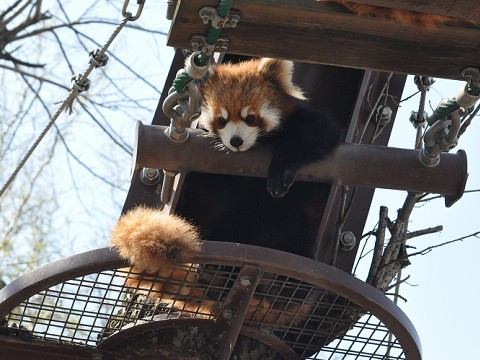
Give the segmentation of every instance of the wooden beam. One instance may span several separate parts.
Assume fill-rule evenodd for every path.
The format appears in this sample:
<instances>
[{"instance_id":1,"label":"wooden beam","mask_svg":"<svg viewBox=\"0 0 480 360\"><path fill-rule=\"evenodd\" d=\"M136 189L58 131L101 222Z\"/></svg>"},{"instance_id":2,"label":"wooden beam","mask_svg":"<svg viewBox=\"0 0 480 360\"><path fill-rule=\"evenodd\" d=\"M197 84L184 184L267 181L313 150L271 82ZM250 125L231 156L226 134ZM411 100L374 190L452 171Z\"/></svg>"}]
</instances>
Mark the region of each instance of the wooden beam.
<instances>
[{"instance_id":1,"label":"wooden beam","mask_svg":"<svg viewBox=\"0 0 480 360\"><path fill-rule=\"evenodd\" d=\"M403 10L407 10L441 15L474 20L480 19L480 8L478 0L352 0L352 2L362 4L372 5Z\"/></svg>"},{"instance_id":2,"label":"wooden beam","mask_svg":"<svg viewBox=\"0 0 480 360\"><path fill-rule=\"evenodd\" d=\"M240 24L234 29L224 29L222 35L230 39L229 52L253 56L268 56L308 62L383 71L424 75L457 79L461 79L461 71L468 66L480 67L480 30L448 27L441 28L436 31L427 31L415 25L408 26L385 20L338 12L338 7L332 4L308 1L236 0L233 7L241 12ZM208 26L203 24L197 12L204 5L216 5L216 0L180 0L168 38L168 45L181 48L189 48L192 34L206 34Z\"/></svg>"}]
</instances>

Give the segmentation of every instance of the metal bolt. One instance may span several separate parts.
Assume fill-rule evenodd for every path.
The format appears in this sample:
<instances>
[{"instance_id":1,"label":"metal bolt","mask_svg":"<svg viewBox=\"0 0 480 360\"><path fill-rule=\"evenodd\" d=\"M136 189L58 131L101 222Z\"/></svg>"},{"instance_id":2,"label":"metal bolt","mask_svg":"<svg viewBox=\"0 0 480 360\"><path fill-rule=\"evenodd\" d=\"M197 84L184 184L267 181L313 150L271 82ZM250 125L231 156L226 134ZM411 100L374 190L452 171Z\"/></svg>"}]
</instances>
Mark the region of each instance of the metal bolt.
<instances>
[{"instance_id":1,"label":"metal bolt","mask_svg":"<svg viewBox=\"0 0 480 360\"><path fill-rule=\"evenodd\" d=\"M439 155L430 156L427 151L426 148L424 148L419 152L418 157L420 161L424 166L429 167L433 167L437 166L440 162L440 155L438 154Z\"/></svg>"},{"instance_id":2,"label":"metal bolt","mask_svg":"<svg viewBox=\"0 0 480 360\"><path fill-rule=\"evenodd\" d=\"M240 16L238 15L231 15L230 18L230 24L232 28L235 28L237 25L240 19Z\"/></svg>"},{"instance_id":3,"label":"metal bolt","mask_svg":"<svg viewBox=\"0 0 480 360\"><path fill-rule=\"evenodd\" d=\"M243 276L240 280L240 284L245 287L252 285L252 281L250 277L248 276Z\"/></svg>"},{"instance_id":4,"label":"metal bolt","mask_svg":"<svg viewBox=\"0 0 480 360\"><path fill-rule=\"evenodd\" d=\"M350 231L346 231L341 234L340 239L340 250L346 252L351 250L355 247L356 243L356 238L354 234Z\"/></svg>"},{"instance_id":5,"label":"metal bolt","mask_svg":"<svg viewBox=\"0 0 480 360\"><path fill-rule=\"evenodd\" d=\"M203 23L204 24L208 24L210 19L210 16L208 15L203 14L202 16L201 14L201 16Z\"/></svg>"},{"instance_id":6,"label":"metal bolt","mask_svg":"<svg viewBox=\"0 0 480 360\"><path fill-rule=\"evenodd\" d=\"M225 309L227 310L223 310L222 313L223 317L228 320L232 320L234 317L233 311L229 309Z\"/></svg>"},{"instance_id":7,"label":"metal bolt","mask_svg":"<svg viewBox=\"0 0 480 360\"><path fill-rule=\"evenodd\" d=\"M199 37L197 36L193 36L191 39L191 45L192 49L194 52L199 51L202 49L203 44Z\"/></svg>"},{"instance_id":8,"label":"metal bolt","mask_svg":"<svg viewBox=\"0 0 480 360\"><path fill-rule=\"evenodd\" d=\"M217 44L219 52L226 52L228 48L229 42L228 44L228 40L224 39L217 41Z\"/></svg>"},{"instance_id":9,"label":"metal bolt","mask_svg":"<svg viewBox=\"0 0 480 360\"><path fill-rule=\"evenodd\" d=\"M151 168L143 168L140 174L140 178L145 185L150 186L156 185L160 180L160 175L161 173L159 169Z\"/></svg>"},{"instance_id":10,"label":"metal bolt","mask_svg":"<svg viewBox=\"0 0 480 360\"><path fill-rule=\"evenodd\" d=\"M377 110L377 114L376 121L380 123L379 124L383 126L387 125L390 121L392 116L392 111L390 107L381 105L383 106L379 106Z\"/></svg>"}]
</instances>

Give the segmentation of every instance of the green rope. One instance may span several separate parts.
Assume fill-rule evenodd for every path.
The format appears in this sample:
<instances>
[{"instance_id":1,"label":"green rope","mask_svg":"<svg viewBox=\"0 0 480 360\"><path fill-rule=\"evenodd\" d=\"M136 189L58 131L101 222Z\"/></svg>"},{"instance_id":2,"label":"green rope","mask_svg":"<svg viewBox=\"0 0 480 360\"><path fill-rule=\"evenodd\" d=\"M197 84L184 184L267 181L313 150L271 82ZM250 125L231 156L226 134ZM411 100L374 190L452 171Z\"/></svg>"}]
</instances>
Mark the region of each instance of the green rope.
<instances>
[{"instance_id":1,"label":"green rope","mask_svg":"<svg viewBox=\"0 0 480 360\"><path fill-rule=\"evenodd\" d=\"M450 114L454 111L460 108L459 104L457 103L455 98L451 98L445 102L440 104L434 112L431 118L435 118L436 120L445 119Z\"/></svg>"},{"instance_id":2,"label":"green rope","mask_svg":"<svg viewBox=\"0 0 480 360\"><path fill-rule=\"evenodd\" d=\"M446 103L441 103L437 108L431 117L437 120L442 120L446 119L449 114L456 110L460 108L460 105L457 103L455 98L452 98L445 102ZM474 86L468 83L467 88L468 95L476 96L480 96L480 88ZM467 110L470 111L470 109Z\"/></svg>"},{"instance_id":3,"label":"green rope","mask_svg":"<svg viewBox=\"0 0 480 360\"><path fill-rule=\"evenodd\" d=\"M221 0L217 8L217 12L220 17L226 17L229 13L234 0Z\"/></svg>"},{"instance_id":4,"label":"green rope","mask_svg":"<svg viewBox=\"0 0 480 360\"><path fill-rule=\"evenodd\" d=\"M172 85L178 93L180 93L192 79L187 73L184 69L183 71L179 73L173 81Z\"/></svg>"},{"instance_id":5,"label":"green rope","mask_svg":"<svg viewBox=\"0 0 480 360\"><path fill-rule=\"evenodd\" d=\"M217 29L216 28L210 27L206 36L206 40L209 45L215 45L220 35L222 29L221 28Z\"/></svg>"},{"instance_id":6,"label":"green rope","mask_svg":"<svg viewBox=\"0 0 480 360\"><path fill-rule=\"evenodd\" d=\"M177 75L177 76L173 82L173 87L178 93L183 92L187 84L193 79L184 71ZM226 17L229 13L234 0L221 0L217 8L217 13L221 18ZM211 25L206 36L206 40L208 45L212 45L216 44L221 33L222 29L216 29ZM204 66L208 65L211 57L205 54L201 54L198 59L200 63L199 66ZM208 82L209 75L208 71L203 80Z\"/></svg>"}]
</instances>

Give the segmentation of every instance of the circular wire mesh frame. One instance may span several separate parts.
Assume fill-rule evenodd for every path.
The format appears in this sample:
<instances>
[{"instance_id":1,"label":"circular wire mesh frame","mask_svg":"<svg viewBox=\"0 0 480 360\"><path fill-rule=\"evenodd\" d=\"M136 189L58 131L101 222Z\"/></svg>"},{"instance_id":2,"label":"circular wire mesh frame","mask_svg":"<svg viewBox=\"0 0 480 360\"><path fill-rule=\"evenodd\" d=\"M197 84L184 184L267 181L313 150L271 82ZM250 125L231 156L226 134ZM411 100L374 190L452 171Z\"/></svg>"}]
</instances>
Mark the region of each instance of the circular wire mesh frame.
<instances>
[{"instance_id":1,"label":"circular wire mesh frame","mask_svg":"<svg viewBox=\"0 0 480 360\"><path fill-rule=\"evenodd\" d=\"M242 267L246 265L258 266L263 272L247 312L241 333L247 334L255 329L272 338L274 343L287 345L299 359L421 359L421 349L417 333L406 315L382 293L351 275L313 260L274 250L230 243L207 242L203 253L195 259L196 264L189 264L175 270L175 276L164 277L140 274L123 262L115 251L105 248L84 253L51 263L22 276L0 291L0 318L6 315L6 321L0 323L0 334L14 333L18 337L82 346L89 348L101 347L123 332L152 322L161 323L162 319L195 320L213 323ZM126 285L125 278L136 279ZM172 326L180 326L174 321Z\"/></svg>"}]
</instances>

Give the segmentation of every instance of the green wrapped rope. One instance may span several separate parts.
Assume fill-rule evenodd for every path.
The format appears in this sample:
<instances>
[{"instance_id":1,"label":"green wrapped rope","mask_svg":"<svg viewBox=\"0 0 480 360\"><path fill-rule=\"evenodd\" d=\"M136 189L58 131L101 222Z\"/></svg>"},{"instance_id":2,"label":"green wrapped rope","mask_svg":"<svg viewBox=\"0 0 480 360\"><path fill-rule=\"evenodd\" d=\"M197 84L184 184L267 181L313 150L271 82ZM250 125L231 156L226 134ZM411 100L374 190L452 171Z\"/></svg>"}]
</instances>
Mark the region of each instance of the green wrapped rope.
<instances>
[{"instance_id":1,"label":"green wrapped rope","mask_svg":"<svg viewBox=\"0 0 480 360\"><path fill-rule=\"evenodd\" d=\"M217 8L217 12L220 17L226 17L229 13L234 0L221 0Z\"/></svg>"},{"instance_id":2,"label":"green wrapped rope","mask_svg":"<svg viewBox=\"0 0 480 360\"><path fill-rule=\"evenodd\" d=\"M183 91L183 90L186 86L192 79L187 73L184 69L183 71L179 73L173 81L172 85L175 89L177 93L179 93Z\"/></svg>"},{"instance_id":3,"label":"green wrapped rope","mask_svg":"<svg viewBox=\"0 0 480 360\"><path fill-rule=\"evenodd\" d=\"M187 85L192 79L184 70L183 72L179 73L173 82L173 86L175 90L179 93L183 91ZM226 17L229 13L234 0L221 0L217 8L217 14L222 18ZM215 45L221 33L222 29L216 29L211 25L206 36L206 40L208 45ZM199 55L200 66L206 66L209 62L211 57L205 54ZM203 80L208 82L209 74L208 71Z\"/></svg>"},{"instance_id":4,"label":"green wrapped rope","mask_svg":"<svg viewBox=\"0 0 480 360\"><path fill-rule=\"evenodd\" d=\"M440 103L440 104L435 111L432 116L435 120L444 119L450 114L454 111L460 108L455 98L451 98L444 102Z\"/></svg>"}]
</instances>

